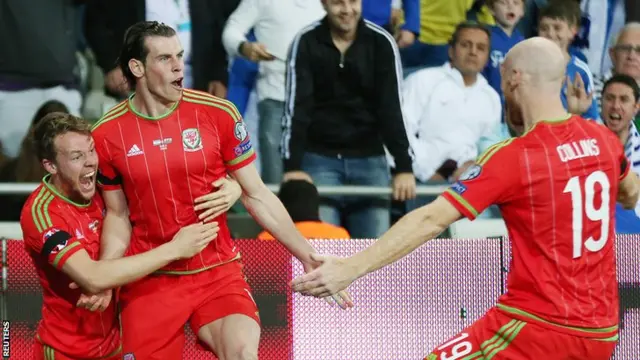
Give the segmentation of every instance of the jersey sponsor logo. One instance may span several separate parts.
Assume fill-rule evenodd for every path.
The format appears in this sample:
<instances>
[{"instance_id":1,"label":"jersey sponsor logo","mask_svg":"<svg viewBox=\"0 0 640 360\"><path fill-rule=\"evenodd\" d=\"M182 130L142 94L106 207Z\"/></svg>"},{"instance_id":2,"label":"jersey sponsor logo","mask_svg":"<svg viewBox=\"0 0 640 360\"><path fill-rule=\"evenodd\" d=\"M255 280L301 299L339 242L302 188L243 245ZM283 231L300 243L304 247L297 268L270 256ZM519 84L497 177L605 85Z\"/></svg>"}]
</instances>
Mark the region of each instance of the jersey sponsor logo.
<instances>
[{"instance_id":1,"label":"jersey sponsor logo","mask_svg":"<svg viewBox=\"0 0 640 360\"><path fill-rule=\"evenodd\" d=\"M457 182L451 185L451 189L458 194L461 195L467 190L466 186L459 182Z\"/></svg>"},{"instance_id":2,"label":"jersey sponsor logo","mask_svg":"<svg viewBox=\"0 0 640 360\"><path fill-rule=\"evenodd\" d=\"M203 147L202 140L198 129L194 128L190 128L182 131L182 137L183 147L185 151L191 152L201 150Z\"/></svg>"},{"instance_id":3,"label":"jersey sponsor logo","mask_svg":"<svg viewBox=\"0 0 640 360\"><path fill-rule=\"evenodd\" d=\"M234 152L236 156L240 156L245 154L251 150L252 146L250 140L247 138L246 140L234 148Z\"/></svg>"},{"instance_id":4,"label":"jersey sponsor logo","mask_svg":"<svg viewBox=\"0 0 640 360\"><path fill-rule=\"evenodd\" d=\"M139 148L137 144L134 144L127 153L127 157L130 157L144 154L142 150Z\"/></svg>"},{"instance_id":5,"label":"jersey sponsor logo","mask_svg":"<svg viewBox=\"0 0 640 360\"><path fill-rule=\"evenodd\" d=\"M245 124L241 121L240 121L235 124L234 131L234 135L239 141L243 141L247 138L248 134Z\"/></svg>"},{"instance_id":6,"label":"jersey sponsor logo","mask_svg":"<svg viewBox=\"0 0 640 360\"><path fill-rule=\"evenodd\" d=\"M98 230L99 220L95 220L91 222L88 227L93 233L97 234Z\"/></svg>"},{"instance_id":7,"label":"jersey sponsor logo","mask_svg":"<svg viewBox=\"0 0 640 360\"><path fill-rule=\"evenodd\" d=\"M480 165L472 165L461 175L459 179L460 181L464 181L471 180L476 178L480 175L482 168Z\"/></svg>"},{"instance_id":8,"label":"jersey sponsor logo","mask_svg":"<svg viewBox=\"0 0 640 360\"><path fill-rule=\"evenodd\" d=\"M164 151L165 150L167 149L168 144L172 143L172 138L161 138L163 139L158 139L153 141L153 146L159 146L160 150Z\"/></svg>"}]
</instances>

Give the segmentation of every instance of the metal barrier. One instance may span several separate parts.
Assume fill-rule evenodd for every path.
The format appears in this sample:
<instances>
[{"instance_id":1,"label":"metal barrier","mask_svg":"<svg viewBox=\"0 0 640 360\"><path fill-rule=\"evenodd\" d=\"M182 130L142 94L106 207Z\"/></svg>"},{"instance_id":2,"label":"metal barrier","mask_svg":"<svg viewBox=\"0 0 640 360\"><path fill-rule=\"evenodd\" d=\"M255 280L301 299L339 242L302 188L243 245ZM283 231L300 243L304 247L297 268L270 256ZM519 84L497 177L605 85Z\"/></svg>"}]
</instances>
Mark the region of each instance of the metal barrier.
<instances>
[{"instance_id":1,"label":"metal barrier","mask_svg":"<svg viewBox=\"0 0 640 360\"><path fill-rule=\"evenodd\" d=\"M352 186L351 186L318 186L317 188L320 195L341 195L364 196L371 196L388 195L392 194L392 189L389 187ZM0 185L0 195L7 194L29 194L40 184L36 183L4 183ZM445 185L431 185L427 186L417 186L417 195L428 195L435 196L441 194L449 187ZM280 189L278 184L266 184L271 191L276 192Z\"/></svg>"}]
</instances>

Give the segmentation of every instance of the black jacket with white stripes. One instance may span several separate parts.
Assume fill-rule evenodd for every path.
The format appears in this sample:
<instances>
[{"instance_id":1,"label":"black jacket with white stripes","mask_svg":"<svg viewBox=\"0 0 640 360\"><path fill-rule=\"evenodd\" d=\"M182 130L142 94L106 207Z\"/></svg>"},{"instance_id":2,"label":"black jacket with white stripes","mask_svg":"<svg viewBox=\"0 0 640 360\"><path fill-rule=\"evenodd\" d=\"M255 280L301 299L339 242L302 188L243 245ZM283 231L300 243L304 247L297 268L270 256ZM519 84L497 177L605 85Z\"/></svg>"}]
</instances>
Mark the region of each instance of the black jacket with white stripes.
<instances>
[{"instance_id":1,"label":"black jacket with white stripes","mask_svg":"<svg viewBox=\"0 0 640 360\"><path fill-rule=\"evenodd\" d=\"M411 152L405 129L401 106L400 86L402 79L402 70L398 50L392 36L379 26L362 19L358 26L356 38L343 56L334 44L330 32L327 17L299 31L289 50L287 65L284 126L282 145L285 171L300 170L303 154L309 152L332 157L363 157L383 155L385 145L395 160L395 172L412 172Z\"/></svg>"}]
</instances>

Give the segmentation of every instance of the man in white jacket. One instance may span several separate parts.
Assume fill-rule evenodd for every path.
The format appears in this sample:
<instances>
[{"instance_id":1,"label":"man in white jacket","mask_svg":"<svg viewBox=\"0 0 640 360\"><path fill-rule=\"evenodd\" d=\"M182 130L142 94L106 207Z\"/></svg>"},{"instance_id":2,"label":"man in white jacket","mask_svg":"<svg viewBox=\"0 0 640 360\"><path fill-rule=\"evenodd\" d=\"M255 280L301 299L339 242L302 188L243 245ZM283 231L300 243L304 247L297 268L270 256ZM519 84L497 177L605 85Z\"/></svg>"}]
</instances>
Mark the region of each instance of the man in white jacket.
<instances>
[{"instance_id":1,"label":"man in white jacket","mask_svg":"<svg viewBox=\"0 0 640 360\"><path fill-rule=\"evenodd\" d=\"M477 157L479 152L478 143L491 137L500 125L502 109L499 96L480 73L487 62L490 49L490 32L480 24L468 22L459 24L450 42L449 55L451 61L442 66L424 69L411 74L404 82L403 91L403 106L409 140L415 153L413 168L416 179L422 183L430 181L456 181ZM427 199L417 199L415 204L408 204L409 210L419 205Z\"/></svg>"},{"instance_id":2,"label":"man in white jacket","mask_svg":"<svg viewBox=\"0 0 640 360\"><path fill-rule=\"evenodd\" d=\"M262 178L265 183L280 183L283 173L280 152L280 143L282 135L282 120L284 113L286 61L289 47L297 33L306 26L322 18L325 14L320 0L242 0L237 8L227 21L221 38L229 56L242 56L259 64L257 85L259 125L258 129L261 160ZM256 42L247 41L246 35L250 29L254 29Z\"/></svg>"}]
</instances>

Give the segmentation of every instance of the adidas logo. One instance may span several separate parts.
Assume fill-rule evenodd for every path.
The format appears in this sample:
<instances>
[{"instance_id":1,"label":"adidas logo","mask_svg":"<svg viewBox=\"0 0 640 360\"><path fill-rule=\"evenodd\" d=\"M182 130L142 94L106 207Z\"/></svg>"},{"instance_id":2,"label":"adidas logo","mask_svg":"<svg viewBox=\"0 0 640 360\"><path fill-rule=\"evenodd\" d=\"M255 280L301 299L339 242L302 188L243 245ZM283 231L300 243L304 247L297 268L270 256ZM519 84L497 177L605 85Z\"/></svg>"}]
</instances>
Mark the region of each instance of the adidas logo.
<instances>
[{"instance_id":1,"label":"adidas logo","mask_svg":"<svg viewBox=\"0 0 640 360\"><path fill-rule=\"evenodd\" d=\"M138 155L142 155L143 153L143 152L135 143L130 149L127 154L128 157L136 156Z\"/></svg>"}]
</instances>

